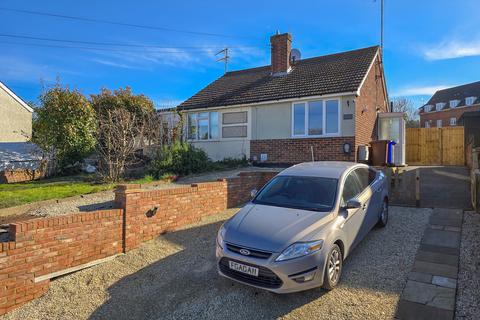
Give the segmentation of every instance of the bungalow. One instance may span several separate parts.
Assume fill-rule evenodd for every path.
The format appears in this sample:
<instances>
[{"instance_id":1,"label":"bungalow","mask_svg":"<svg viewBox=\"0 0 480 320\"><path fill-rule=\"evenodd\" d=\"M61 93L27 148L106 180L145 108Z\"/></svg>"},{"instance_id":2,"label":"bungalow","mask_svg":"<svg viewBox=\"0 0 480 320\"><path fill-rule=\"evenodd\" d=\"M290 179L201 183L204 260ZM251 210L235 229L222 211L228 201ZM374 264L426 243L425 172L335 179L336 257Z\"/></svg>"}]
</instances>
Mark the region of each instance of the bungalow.
<instances>
[{"instance_id":1,"label":"bungalow","mask_svg":"<svg viewBox=\"0 0 480 320\"><path fill-rule=\"evenodd\" d=\"M36 145L29 142L32 134L32 117L33 109L29 106L19 97L4 84L0 81L0 183L18 182L40 178L44 174L39 170L41 163L41 151Z\"/></svg>"},{"instance_id":2,"label":"bungalow","mask_svg":"<svg viewBox=\"0 0 480 320\"><path fill-rule=\"evenodd\" d=\"M213 160L245 157L256 162L290 164L314 160L333 160L356 161L358 146L364 145L377 138L376 122L379 112L389 112L389 106L380 48L377 46L300 60L297 50L291 51L292 36L288 33L274 35L270 38L271 48L271 65L238 71L228 72L184 102L178 107L187 123L187 138L194 146L204 149Z\"/></svg>"},{"instance_id":3,"label":"bungalow","mask_svg":"<svg viewBox=\"0 0 480 320\"><path fill-rule=\"evenodd\" d=\"M32 130L32 117L33 109L29 106L4 84L0 81L0 142L26 142L31 138Z\"/></svg>"},{"instance_id":4,"label":"bungalow","mask_svg":"<svg viewBox=\"0 0 480 320\"><path fill-rule=\"evenodd\" d=\"M480 111L480 81L436 91L429 101L419 109L421 127L439 127L456 126L458 121L465 112Z\"/></svg>"}]
</instances>

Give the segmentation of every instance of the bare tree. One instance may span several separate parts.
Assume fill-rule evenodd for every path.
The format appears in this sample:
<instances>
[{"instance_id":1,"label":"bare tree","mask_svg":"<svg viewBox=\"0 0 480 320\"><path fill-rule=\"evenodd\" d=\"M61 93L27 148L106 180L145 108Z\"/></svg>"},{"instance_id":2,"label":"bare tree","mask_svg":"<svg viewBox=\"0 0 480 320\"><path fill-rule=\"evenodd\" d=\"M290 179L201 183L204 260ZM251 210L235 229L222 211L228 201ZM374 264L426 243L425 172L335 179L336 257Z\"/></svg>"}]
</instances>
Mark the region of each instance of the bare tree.
<instances>
[{"instance_id":1,"label":"bare tree","mask_svg":"<svg viewBox=\"0 0 480 320\"><path fill-rule=\"evenodd\" d=\"M404 97L400 97L393 100L393 112L400 112L404 113L405 117L406 125L408 127L419 127L418 111L415 107L413 101L407 98Z\"/></svg>"},{"instance_id":2,"label":"bare tree","mask_svg":"<svg viewBox=\"0 0 480 320\"><path fill-rule=\"evenodd\" d=\"M98 126L97 145L98 153L100 157L99 170L106 180L115 182L120 180L124 175L125 169L130 162L136 161L133 155L135 150L135 139L138 135L138 130L136 126L136 115L124 109L113 109L107 111L98 118Z\"/></svg>"}]
</instances>

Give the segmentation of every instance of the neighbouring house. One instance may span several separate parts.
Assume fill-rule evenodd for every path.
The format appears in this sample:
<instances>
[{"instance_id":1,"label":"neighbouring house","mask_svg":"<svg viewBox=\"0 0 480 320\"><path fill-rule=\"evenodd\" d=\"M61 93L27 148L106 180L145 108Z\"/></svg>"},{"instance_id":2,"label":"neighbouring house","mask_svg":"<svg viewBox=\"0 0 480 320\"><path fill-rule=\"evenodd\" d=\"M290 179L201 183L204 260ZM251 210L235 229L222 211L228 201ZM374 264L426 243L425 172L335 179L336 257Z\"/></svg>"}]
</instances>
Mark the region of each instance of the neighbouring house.
<instances>
[{"instance_id":1,"label":"neighbouring house","mask_svg":"<svg viewBox=\"0 0 480 320\"><path fill-rule=\"evenodd\" d=\"M41 151L36 145L29 142L32 134L32 117L33 109L29 106L4 84L0 81L0 183L18 182L36 179L44 176L40 169L42 157Z\"/></svg>"},{"instance_id":2,"label":"neighbouring house","mask_svg":"<svg viewBox=\"0 0 480 320\"><path fill-rule=\"evenodd\" d=\"M0 81L0 142L23 142L27 141L31 138L32 130L32 117L33 109L28 105L4 84Z\"/></svg>"},{"instance_id":3,"label":"neighbouring house","mask_svg":"<svg viewBox=\"0 0 480 320\"><path fill-rule=\"evenodd\" d=\"M364 145L377 138L376 122L379 112L389 112L389 106L380 47L375 46L344 52L305 59L300 59L298 50L292 51L292 36L288 33L271 36L271 64L267 66L228 72L177 107L185 118L187 138L192 144L205 150L213 160L245 157L255 162L289 164L314 160L335 160L356 161L358 146Z\"/></svg>"},{"instance_id":4,"label":"neighbouring house","mask_svg":"<svg viewBox=\"0 0 480 320\"><path fill-rule=\"evenodd\" d=\"M456 126L460 118L465 112L476 111L480 111L480 81L458 86L437 91L426 104L419 108L420 118L420 127L441 127Z\"/></svg>"}]
</instances>

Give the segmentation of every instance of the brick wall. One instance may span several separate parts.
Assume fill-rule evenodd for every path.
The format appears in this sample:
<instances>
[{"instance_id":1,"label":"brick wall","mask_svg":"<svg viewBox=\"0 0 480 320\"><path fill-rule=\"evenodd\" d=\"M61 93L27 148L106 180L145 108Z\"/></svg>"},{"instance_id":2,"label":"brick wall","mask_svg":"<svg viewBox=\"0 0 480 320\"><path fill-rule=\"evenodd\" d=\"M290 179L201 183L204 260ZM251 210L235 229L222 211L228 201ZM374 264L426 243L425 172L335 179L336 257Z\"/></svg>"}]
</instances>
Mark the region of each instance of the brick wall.
<instances>
[{"instance_id":1,"label":"brick wall","mask_svg":"<svg viewBox=\"0 0 480 320\"><path fill-rule=\"evenodd\" d=\"M39 179L45 176L42 170L19 169L14 169L16 170L8 170L0 171L0 183L15 183L29 181Z\"/></svg>"},{"instance_id":2,"label":"brick wall","mask_svg":"<svg viewBox=\"0 0 480 320\"><path fill-rule=\"evenodd\" d=\"M173 231L184 225L200 220L203 216L214 214L248 201L250 197L250 191L254 188L258 189L274 176L277 172L252 172L250 173L242 173L237 177L214 182L201 183L179 188L152 190L142 190L140 185L123 185L118 188L115 195L115 206L125 208L127 213L125 217L125 252L137 247L143 242L151 239L165 232Z\"/></svg>"},{"instance_id":3,"label":"brick wall","mask_svg":"<svg viewBox=\"0 0 480 320\"><path fill-rule=\"evenodd\" d=\"M429 113L422 112L420 115L420 126L425 128L425 122L431 120L430 127L437 127L437 120L442 120L442 127L446 127L450 126L450 118L454 117L458 120L463 113L467 112L476 111L480 111L480 105L474 105L476 106L462 107L457 108L434 112L427 112Z\"/></svg>"},{"instance_id":4,"label":"brick wall","mask_svg":"<svg viewBox=\"0 0 480 320\"><path fill-rule=\"evenodd\" d=\"M388 112L388 103L386 99L386 94L383 83L384 79L384 75L382 71L380 59L378 57L374 62L374 64L370 70L360 91L360 95L355 100L355 152L359 145L363 145L377 139L377 107L379 112Z\"/></svg>"},{"instance_id":5,"label":"brick wall","mask_svg":"<svg viewBox=\"0 0 480 320\"><path fill-rule=\"evenodd\" d=\"M334 137L330 138L279 139L257 140L250 140L250 153L251 157L256 156L259 162L261 153L267 154L267 163L293 164L311 161L312 157L311 150L312 146L315 161L327 160L350 161L355 161L355 156L354 151L347 155L343 151L343 147L344 143L350 143L352 147L355 145L355 137Z\"/></svg>"},{"instance_id":6,"label":"brick wall","mask_svg":"<svg viewBox=\"0 0 480 320\"><path fill-rule=\"evenodd\" d=\"M45 293L49 286L49 279L42 279L41 277L51 273L77 266L122 252L122 240L123 210L108 210L95 212L74 214L58 217L32 219L10 225L10 239L13 241L0 243L0 314L5 313Z\"/></svg>"},{"instance_id":7,"label":"brick wall","mask_svg":"<svg viewBox=\"0 0 480 320\"><path fill-rule=\"evenodd\" d=\"M84 267L89 263L125 252L137 247L144 241L149 240L165 232L175 230L182 226L196 221L204 216L217 213L226 209L249 201L251 189L259 189L278 172L242 172L238 177L177 188L157 190L142 189L141 185L120 185L115 192L115 201L116 209L66 215L58 217L38 218L11 224L9 231L10 242L0 242L0 315L20 306L29 301L44 294L49 288L49 278L57 272L67 272Z\"/></svg>"}]
</instances>

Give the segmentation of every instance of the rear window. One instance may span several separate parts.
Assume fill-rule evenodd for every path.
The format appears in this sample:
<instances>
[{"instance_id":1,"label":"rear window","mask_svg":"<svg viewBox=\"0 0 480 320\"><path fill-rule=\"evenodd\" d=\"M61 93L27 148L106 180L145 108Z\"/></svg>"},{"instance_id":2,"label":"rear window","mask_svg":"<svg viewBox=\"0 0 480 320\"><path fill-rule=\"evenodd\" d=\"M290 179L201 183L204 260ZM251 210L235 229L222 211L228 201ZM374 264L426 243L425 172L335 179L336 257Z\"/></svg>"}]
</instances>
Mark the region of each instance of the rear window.
<instances>
[{"instance_id":1,"label":"rear window","mask_svg":"<svg viewBox=\"0 0 480 320\"><path fill-rule=\"evenodd\" d=\"M295 208L314 211L329 211L333 208L335 200L337 188L337 179L317 177L289 176L277 176L268 183L255 198L253 202L257 204L261 204L282 207Z\"/></svg>"}]
</instances>

